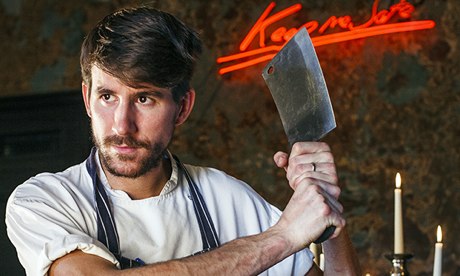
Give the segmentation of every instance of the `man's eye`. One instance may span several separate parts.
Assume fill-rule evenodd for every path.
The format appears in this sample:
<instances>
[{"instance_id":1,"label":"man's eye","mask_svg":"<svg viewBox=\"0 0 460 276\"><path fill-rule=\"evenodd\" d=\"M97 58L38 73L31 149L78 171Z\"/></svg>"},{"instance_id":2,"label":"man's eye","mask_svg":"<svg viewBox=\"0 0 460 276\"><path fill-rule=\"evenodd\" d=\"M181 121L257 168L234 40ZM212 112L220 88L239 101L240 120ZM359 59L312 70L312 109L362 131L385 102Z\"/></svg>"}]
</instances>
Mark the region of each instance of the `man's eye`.
<instances>
[{"instance_id":1,"label":"man's eye","mask_svg":"<svg viewBox=\"0 0 460 276\"><path fill-rule=\"evenodd\" d=\"M139 102L144 104L145 103L149 103L150 101L150 99L148 97L144 96L140 96L138 100L139 100Z\"/></svg>"},{"instance_id":2,"label":"man's eye","mask_svg":"<svg viewBox=\"0 0 460 276\"><path fill-rule=\"evenodd\" d=\"M108 101L110 101L112 96L109 94L105 94L103 95L102 96L103 100Z\"/></svg>"}]
</instances>

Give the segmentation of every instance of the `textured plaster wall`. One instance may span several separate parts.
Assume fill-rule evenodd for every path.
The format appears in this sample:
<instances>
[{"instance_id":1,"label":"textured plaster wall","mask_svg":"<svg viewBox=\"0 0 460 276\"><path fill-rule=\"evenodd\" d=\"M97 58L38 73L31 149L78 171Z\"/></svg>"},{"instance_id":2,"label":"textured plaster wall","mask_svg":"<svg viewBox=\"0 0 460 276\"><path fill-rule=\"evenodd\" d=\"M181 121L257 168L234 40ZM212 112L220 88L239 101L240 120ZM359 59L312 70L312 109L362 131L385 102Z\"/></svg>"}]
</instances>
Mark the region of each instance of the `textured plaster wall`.
<instances>
[{"instance_id":1,"label":"textured plaster wall","mask_svg":"<svg viewBox=\"0 0 460 276\"><path fill-rule=\"evenodd\" d=\"M374 275L388 275L390 264L383 255L391 252L393 245L393 191L395 174L399 171L402 175L406 251L415 255L408 265L412 275L431 275L432 271L436 226L441 223L444 234L444 275L460 275L460 244L456 235L460 230L460 163L460 121L460 36L460 2L455 0L408 1L416 6L412 20L433 19L437 24L435 29L374 37L318 47L317 51L328 86L338 125L337 129L325 139L334 151L342 188L342 201L346 209L349 230L364 270ZM189 122L177 130L172 149L187 162L214 166L246 181L271 202L282 209L292 193L284 180L284 172L274 167L272 156L275 151L287 149L285 136L273 101L260 75L264 64L222 76L217 75L216 57L237 52L239 43L269 3L265 1L184 1L151 1L156 7L172 12L199 31L205 43L205 49L193 82L198 93L198 102ZM1 0L0 5L0 53L0 96L25 95L79 89L80 81L78 57L80 43L91 26L104 15L120 7L143 2L122 0L65 1L39 0L35 1ZM352 15L357 22L365 22L369 17L373 0L319 1L299 1L303 6L302 11L280 22L289 27L295 27L314 19L322 22L332 15ZM279 0L275 12L298 2ZM397 1L383 1L378 7L386 8Z\"/></svg>"}]
</instances>

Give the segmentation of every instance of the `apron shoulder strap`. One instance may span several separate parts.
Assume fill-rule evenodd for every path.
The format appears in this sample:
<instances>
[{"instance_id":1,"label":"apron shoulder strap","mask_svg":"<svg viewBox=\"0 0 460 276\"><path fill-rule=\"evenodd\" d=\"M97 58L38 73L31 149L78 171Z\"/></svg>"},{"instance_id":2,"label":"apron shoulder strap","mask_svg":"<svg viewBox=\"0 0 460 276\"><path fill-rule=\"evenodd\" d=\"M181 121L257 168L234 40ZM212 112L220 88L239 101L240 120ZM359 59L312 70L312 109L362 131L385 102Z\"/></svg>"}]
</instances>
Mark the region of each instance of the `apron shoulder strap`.
<instances>
[{"instance_id":1,"label":"apron shoulder strap","mask_svg":"<svg viewBox=\"0 0 460 276\"><path fill-rule=\"evenodd\" d=\"M201 193L200 192L197 185L186 168L179 160L174 154L173 156L175 160L184 173L188 183L196 215L200 228L203 245L203 251L199 252L200 253L208 251L215 248L219 246L220 244L217 233L214 226L213 222Z\"/></svg>"},{"instance_id":2,"label":"apron shoulder strap","mask_svg":"<svg viewBox=\"0 0 460 276\"><path fill-rule=\"evenodd\" d=\"M122 269L139 266L145 264L139 259L133 260L126 258L121 255L119 244L119 239L109 200L102 183L97 175L97 167L95 158L96 150L97 149L93 148L90 155L86 161L86 168L92 179L94 188L96 206L95 207L97 218L98 240L106 246L110 251L117 258L121 265ZM173 156L179 168L183 171L188 183L193 204L196 216L199 225L203 246L203 250L192 255L194 255L212 250L220 245L217 233L214 227L212 219L207 208L204 200L196 184L185 167L176 156Z\"/></svg>"}]
</instances>

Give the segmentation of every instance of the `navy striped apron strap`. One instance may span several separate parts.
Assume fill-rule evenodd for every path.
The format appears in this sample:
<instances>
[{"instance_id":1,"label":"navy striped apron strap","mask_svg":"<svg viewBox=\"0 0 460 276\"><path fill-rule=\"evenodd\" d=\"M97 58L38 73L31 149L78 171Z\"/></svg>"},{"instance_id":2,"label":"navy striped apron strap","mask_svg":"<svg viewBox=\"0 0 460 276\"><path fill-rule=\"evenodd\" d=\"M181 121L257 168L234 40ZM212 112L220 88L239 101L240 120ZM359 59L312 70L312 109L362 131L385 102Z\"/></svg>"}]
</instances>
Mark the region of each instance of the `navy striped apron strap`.
<instances>
[{"instance_id":1,"label":"navy striped apron strap","mask_svg":"<svg viewBox=\"0 0 460 276\"><path fill-rule=\"evenodd\" d=\"M97 169L95 155L97 150L93 148L89 157L86 161L86 167L92 179L95 193L96 209L98 233L98 240L104 244L117 259L120 263L122 269L141 266L145 264L140 259L132 260L121 256L119 244L119 239L116 228L115 222L113 218L109 200L104 188L97 174ZM180 168L185 174L190 190L192 201L199 226L203 244L203 250L194 254L203 253L219 246L219 240L212 221L202 196L197 186L186 169L176 156L173 156Z\"/></svg>"},{"instance_id":2,"label":"navy striped apron strap","mask_svg":"<svg viewBox=\"0 0 460 276\"><path fill-rule=\"evenodd\" d=\"M184 173L186 178L189 185L191 195L196 215L200 229L202 240L203 246L203 250L197 253L202 253L218 247L220 245L216 230L215 230L213 222L206 205L204 200L196 184L193 180L188 171L185 167L180 161L177 156L173 155L173 156L180 168Z\"/></svg>"},{"instance_id":3,"label":"navy striped apron strap","mask_svg":"<svg viewBox=\"0 0 460 276\"><path fill-rule=\"evenodd\" d=\"M116 232L112 230L115 229L115 224L113 220L108 198L102 185L97 175L97 167L95 164L95 160L94 155L96 150L93 148L90 156L87 160L86 165L88 171L91 176L93 182L94 192L96 204L96 209L98 232L98 240L104 244L111 252L115 254L119 254L118 242L118 238Z\"/></svg>"},{"instance_id":4,"label":"navy striped apron strap","mask_svg":"<svg viewBox=\"0 0 460 276\"><path fill-rule=\"evenodd\" d=\"M142 265L138 260L131 260L121 256L119 244L119 240L109 201L104 188L97 174L97 167L95 163L96 162L94 156L96 152L96 148L93 148L90 156L87 160L86 166L88 171L92 178L95 196L98 234L98 240L106 246L109 250L118 260L122 269L133 267L137 267Z\"/></svg>"}]
</instances>

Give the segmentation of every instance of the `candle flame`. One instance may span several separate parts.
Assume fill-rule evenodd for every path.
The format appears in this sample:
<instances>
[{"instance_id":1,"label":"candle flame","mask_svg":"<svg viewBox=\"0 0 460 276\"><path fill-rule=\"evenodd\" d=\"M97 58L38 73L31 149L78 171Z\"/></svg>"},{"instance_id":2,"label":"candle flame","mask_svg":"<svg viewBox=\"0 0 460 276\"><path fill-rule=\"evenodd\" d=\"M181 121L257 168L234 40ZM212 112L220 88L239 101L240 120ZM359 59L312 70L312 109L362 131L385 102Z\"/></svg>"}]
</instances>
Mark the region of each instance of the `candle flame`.
<instances>
[{"instance_id":1,"label":"candle flame","mask_svg":"<svg viewBox=\"0 0 460 276\"><path fill-rule=\"evenodd\" d=\"M401 186L401 177L399 172L396 174L395 183L396 188L398 188L398 190Z\"/></svg>"},{"instance_id":2,"label":"candle flame","mask_svg":"<svg viewBox=\"0 0 460 276\"><path fill-rule=\"evenodd\" d=\"M442 242L442 232L441 227L442 226L438 225L437 230L437 242Z\"/></svg>"}]
</instances>

